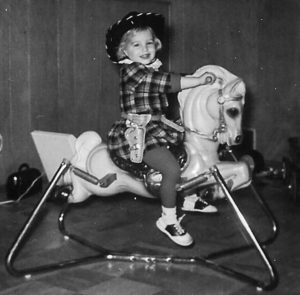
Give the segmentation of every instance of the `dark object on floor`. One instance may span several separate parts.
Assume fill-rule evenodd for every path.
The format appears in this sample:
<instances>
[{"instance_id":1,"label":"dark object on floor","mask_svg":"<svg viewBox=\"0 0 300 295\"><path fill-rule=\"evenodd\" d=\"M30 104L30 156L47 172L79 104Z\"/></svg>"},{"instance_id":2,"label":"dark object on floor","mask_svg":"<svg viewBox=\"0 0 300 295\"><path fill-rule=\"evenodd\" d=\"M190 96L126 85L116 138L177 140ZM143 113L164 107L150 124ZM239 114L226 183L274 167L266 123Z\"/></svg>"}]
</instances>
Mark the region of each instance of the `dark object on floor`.
<instances>
[{"instance_id":1,"label":"dark object on floor","mask_svg":"<svg viewBox=\"0 0 300 295\"><path fill-rule=\"evenodd\" d=\"M6 187L6 194L8 199L16 200L24 194L24 197L28 197L42 190L42 180L41 173L38 169L34 168L30 168L27 163L23 163L19 168L18 171L12 174L7 178Z\"/></svg>"},{"instance_id":2,"label":"dark object on floor","mask_svg":"<svg viewBox=\"0 0 300 295\"><path fill-rule=\"evenodd\" d=\"M53 190L47 200L48 201L58 203L63 203L67 202L67 200L69 196L72 191L72 187L70 186L65 185L63 186L57 186L59 185L55 186Z\"/></svg>"}]
</instances>

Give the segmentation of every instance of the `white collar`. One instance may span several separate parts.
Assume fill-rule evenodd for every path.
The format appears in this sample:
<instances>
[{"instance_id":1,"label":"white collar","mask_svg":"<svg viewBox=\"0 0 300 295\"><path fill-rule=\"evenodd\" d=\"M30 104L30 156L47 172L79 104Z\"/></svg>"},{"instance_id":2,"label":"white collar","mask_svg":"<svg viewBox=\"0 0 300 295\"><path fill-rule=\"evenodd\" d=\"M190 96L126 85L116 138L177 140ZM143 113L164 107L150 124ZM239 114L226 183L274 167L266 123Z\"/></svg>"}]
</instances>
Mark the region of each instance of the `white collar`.
<instances>
[{"instance_id":1,"label":"white collar","mask_svg":"<svg viewBox=\"0 0 300 295\"><path fill-rule=\"evenodd\" d=\"M158 70L161 67L162 63L157 57L151 64L145 65L146 67L156 69L154 70ZM130 64L134 62L128 58L126 58L118 62L120 64Z\"/></svg>"}]
</instances>

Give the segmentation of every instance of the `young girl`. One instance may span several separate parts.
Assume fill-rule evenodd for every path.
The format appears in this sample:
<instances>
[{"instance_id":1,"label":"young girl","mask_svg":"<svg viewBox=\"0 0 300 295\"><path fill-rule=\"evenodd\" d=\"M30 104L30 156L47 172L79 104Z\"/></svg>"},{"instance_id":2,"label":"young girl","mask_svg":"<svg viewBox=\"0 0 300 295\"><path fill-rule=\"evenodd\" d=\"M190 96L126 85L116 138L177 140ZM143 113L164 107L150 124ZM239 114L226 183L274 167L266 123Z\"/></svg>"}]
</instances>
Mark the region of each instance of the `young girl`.
<instances>
[{"instance_id":1,"label":"young girl","mask_svg":"<svg viewBox=\"0 0 300 295\"><path fill-rule=\"evenodd\" d=\"M106 47L109 58L115 63L120 64L120 97L121 119L117 121L109 132L107 141L109 150L118 156L135 163L144 162L154 169L161 172L162 178L160 193L162 209L162 214L156 223L157 227L175 243L182 246L188 246L193 243L193 239L181 225L176 213L176 185L180 179L180 167L173 154L169 151L168 146L181 143L184 135L182 127L166 119L164 115L168 106L166 93L179 92L180 90L214 82L216 78L213 73L206 73L198 77L185 77L178 74L158 71L161 63L156 57L156 52L163 47L159 37L164 28L164 19L161 14L131 12L108 29L106 37ZM196 211L197 201L195 197L192 207L189 203L189 210ZM201 207L209 207L214 212L214 207L202 201Z\"/></svg>"}]
</instances>

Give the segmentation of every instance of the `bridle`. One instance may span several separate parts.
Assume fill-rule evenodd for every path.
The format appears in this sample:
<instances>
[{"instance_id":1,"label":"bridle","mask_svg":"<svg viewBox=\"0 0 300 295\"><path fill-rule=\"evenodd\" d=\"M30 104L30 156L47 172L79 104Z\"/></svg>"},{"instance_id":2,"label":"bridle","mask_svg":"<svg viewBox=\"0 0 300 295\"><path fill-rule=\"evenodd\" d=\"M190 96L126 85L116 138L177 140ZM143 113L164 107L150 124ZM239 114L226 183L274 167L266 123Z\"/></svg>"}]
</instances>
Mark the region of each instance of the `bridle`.
<instances>
[{"instance_id":1,"label":"bridle","mask_svg":"<svg viewBox=\"0 0 300 295\"><path fill-rule=\"evenodd\" d=\"M231 101L236 101L240 100L243 96L232 97L228 95L230 94L224 94L223 92L223 88L219 88L217 101L219 105L219 126L210 133L205 133L201 131L194 129L188 127L183 125L183 126L185 130L186 131L194 133L203 138L211 141L216 142L218 141L219 134L226 133L227 131L227 124L225 119L224 110L224 104Z\"/></svg>"}]
</instances>

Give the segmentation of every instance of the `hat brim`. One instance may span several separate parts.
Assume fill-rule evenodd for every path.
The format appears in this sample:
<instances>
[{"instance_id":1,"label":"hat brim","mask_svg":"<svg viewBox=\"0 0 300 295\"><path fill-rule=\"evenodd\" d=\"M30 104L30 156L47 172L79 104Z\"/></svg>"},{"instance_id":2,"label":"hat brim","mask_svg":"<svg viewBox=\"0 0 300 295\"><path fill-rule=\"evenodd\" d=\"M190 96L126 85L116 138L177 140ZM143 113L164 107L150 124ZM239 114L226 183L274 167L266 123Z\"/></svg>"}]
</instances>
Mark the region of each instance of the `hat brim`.
<instances>
[{"instance_id":1,"label":"hat brim","mask_svg":"<svg viewBox=\"0 0 300 295\"><path fill-rule=\"evenodd\" d=\"M110 27L107 31L106 38L106 50L109 58L114 62L118 62L118 58L116 54L118 47L120 43L121 39L126 32L132 29L142 27L151 27L158 38L161 39L163 38L164 24L164 17L160 14L150 12L144 13L131 12L122 19L117 22Z\"/></svg>"}]
</instances>

